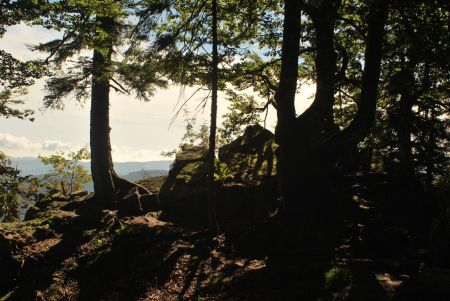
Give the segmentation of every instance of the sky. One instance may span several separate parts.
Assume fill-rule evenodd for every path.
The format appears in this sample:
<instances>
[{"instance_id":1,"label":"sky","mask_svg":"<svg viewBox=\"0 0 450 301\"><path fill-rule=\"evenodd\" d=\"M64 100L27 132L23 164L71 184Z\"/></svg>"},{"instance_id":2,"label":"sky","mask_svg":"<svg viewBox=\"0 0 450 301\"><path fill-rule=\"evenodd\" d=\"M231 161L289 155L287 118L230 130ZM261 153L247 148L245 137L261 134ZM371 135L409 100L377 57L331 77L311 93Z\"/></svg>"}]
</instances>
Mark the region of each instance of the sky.
<instances>
[{"instance_id":1,"label":"sky","mask_svg":"<svg viewBox=\"0 0 450 301\"><path fill-rule=\"evenodd\" d=\"M174 115L177 102L188 98L196 88L188 88L182 90L179 86L173 85L166 89L157 90L150 102L143 102L136 99L131 95L120 95L115 93L111 94L110 115L112 151L113 160L117 162L162 160L167 158L162 157L161 152L174 149L178 146L185 131L185 122L182 114L171 125L171 120ZM35 110L35 122L10 118L0 118L0 150L12 157L36 157L40 154L45 155L53 154L59 151L68 152L89 144L89 101L83 104L77 103L75 99L66 99L64 111L42 109L42 100L45 94L45 78L36 81L25 98L26 102L25 107ZM10 53L18 59L26 60L45 57L45 54L29 51L28 46L52 40L59 36L58 32L47 30L37 26L31 27L21 24L9 27L6 34L0 41L0 48ZM297 112L301 112L309 106L314 89L312 85L303 88L297 96L296 103ZM226 113L227 102L219 93L218 123L220 127L221 116ZM276 123L276 115L273 109L269 112L266 124L268 129L273 131ZM187 109L193 113L203 95L199 94L190 101ZM203 113L197 114L198 125L208 120L208 105Z\"/></svg>"}]
</instances>

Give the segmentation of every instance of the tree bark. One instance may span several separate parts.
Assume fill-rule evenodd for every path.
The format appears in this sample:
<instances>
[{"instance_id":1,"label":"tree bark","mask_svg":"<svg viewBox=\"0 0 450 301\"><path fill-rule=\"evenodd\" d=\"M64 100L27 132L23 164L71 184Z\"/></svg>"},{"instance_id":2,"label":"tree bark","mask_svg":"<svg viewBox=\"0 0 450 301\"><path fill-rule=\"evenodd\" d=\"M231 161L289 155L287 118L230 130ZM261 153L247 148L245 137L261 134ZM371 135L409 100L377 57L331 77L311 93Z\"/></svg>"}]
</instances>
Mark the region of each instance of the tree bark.
<instances>
[{"instance_id":1,"label":"tree bark","mask_svg":"<svg viewBox=\"0 0 450 301\"><path fill-rule=\"evenodd\" d=\"M318 50L316 61L319 94L310 109L296 119L294 104L298 73L298 55L300 35L300 1L285 0L282 54L280 80L276 97L278 121L276 129L276 140L279 145L277 167L280 192L284 202L284 216L291 233L302 241L322 240L336 234L336 222L339 222L339 199L332 191L333 167L340 154L366 137L375 119L378 84L380 73L384 28L387 12L387 3L383 0L376 0L372 2L369 15L364 68L358 110L350 126L341 132L337 132L324 141L325 133L314 133L316 127L324 126L332 120L332 111L334 100L334 91L336 64L333 42L334 38L334 20L339 1L335 1L329 8L336 9L334 13L324 16L325 20L317 21L317 47L323 47ZM318 14L316 18L323 18Z\"/></svg>"},{"instance_id":2,"label":"tree bark","mask_svg":"<svg viewBox=\"0 0 450 301\"><path fill-rule=\"evenodd\" d=\"M412 94L409 87L404 87L406 88L401 94L399 103L400 107L400 122L397 130L398 132L398 141L399 153L401 169L401 173L407 176L413 176L414 172L413 160L412 153L412 143L411 139L413 114L412 110L414 102Z\"/></svg>"},{"instance_id":3,"label":"tree bark","mask_svg":"<svg viewBox=\"0 0 450 301\"><path fill-rule=\"evenodd\" d=\"M364 58L365 63L362 77L361 90L356 114L349 126L325 141L317 150L322 155L334 160L350 148L355 146L367 136L375 122L378 87L381 69L382 49L382 42L384 35L384 28L387 16L388 8L388 4L386 0L373 0L368 18L368 25L366 43Z\"/></svg>"},{"instance_id":4,"label":"tree bark","mask_svg":"<svg viewBox=\"0 0 450 301\"><path fill-rule=\"evenodd\" d=\"M316 88L315 99L310 109L316 111L317 117L314 125L321 130L318 139L328 136L337 131L337 127L334 122L333 111L335 88L337 66L336 62L337 58L334 45L334 34L335 26L338 10L340 6L340 0L335 0L331 1L323 1L319 7L310 12L313 22L315 30L315 45L317 50L315 59L316 77Z\"/></svg>"},{"instance_id":5,"label":"tree bark","mask_svg":"<svg viewBox=\"0 0 450 301\"><path fill-rule=\"evenodd\" d=\"M298 72L298 55L300 43L300 30L301 22L300 1L296 0L285 0L282 49L280 79L275 97L277 108L277 123L275 131L275 138L279 146L277 157L277 175L279 186L281 196L286 207L286 212L290 212L289 208L297 206L295 200L296 188L296 181L294 177L296 170L295 162L297 148L295 128L296 122L295 103L295 96L297 84Z\"/></svg>"},{"instance_id":6,"label":"tree bark","mask_svg":"<svg viewBox=\"0 0 450 301\"><path fill-rule=\"evenodd\" d=\"M218 231L218 227L216 215L215 200L215 183L214 179L215 169L215 160L216 138L217 116L218 79L218 46L217 23L217 0L212 0L212 51L211 74L211 112L210 129L209 142L208 165L208 195L209 227L211 231Z\"/></svg>"},{"instance_id":7,"label":"tree bark","mask_svg":"<svg viewBox=\"0 0 450 301\"><path fill-rule=\"evenodd\" d=\"M91 170L94 187L95 199L104 207L109 208L113 207L116 201L116 192L114 182L115 175L111 154L110 130L109 121L109 100L111 72L111 60L113 44L113 33L114 19L106 17L97 17L96 23L97 27L96 34L98 38L94 46L92 80L90 121L91 119L90 132L91 162Z\"/></svg>"},{"instance_id":8,"label":"tree bark","mask_svg":"<svg viewBox=\"0 0 450 301\"><path fill-rule=\"evenodd\" d=\"M428 192L433 191L433 186L435 167L435 163L436 141L436 132L435 128L436 118L436 111L434 101L429 110L429 115L428 113L430 125L429 127L428 140L426 146L426 154L427 152L426 159L426 187Z\"/></svg>"}]
</instances>

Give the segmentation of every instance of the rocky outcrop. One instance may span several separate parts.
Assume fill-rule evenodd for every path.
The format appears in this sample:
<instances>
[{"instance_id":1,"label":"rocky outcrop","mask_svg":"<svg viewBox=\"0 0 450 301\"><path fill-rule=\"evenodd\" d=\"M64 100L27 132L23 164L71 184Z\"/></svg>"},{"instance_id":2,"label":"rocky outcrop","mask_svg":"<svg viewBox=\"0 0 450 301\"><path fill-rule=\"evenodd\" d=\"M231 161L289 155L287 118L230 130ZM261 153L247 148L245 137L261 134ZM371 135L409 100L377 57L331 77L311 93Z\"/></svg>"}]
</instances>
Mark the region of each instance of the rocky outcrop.
<instances>
[{"instance_id":1,"label":"rocky outcrop","mask_svg":"<svg viewBox=\"0 0 450 301\"><path fill-rule=\"evenodd\" d=\"M181 152L177 153L176 158L172 165L167 177L160 189L159 196L161 207L163 211L163 217L173 220L183 220L187 217L194 219L202 220L206 217L207 179L207 151L203 148L195 146L184 146Z\"/></svg>"},{"instance_id":2,"label":"rocky outcrop","mask_svg":"<svg viewBox=\"0 0 450 301\"><path fill-rule=\"evenodd\" d=\"M235 222L266 218L271 210L275 210L275 203L278 196L275 174L275 168L274 151L275 147L273 134L259 125L255 125L247 128L243 136L220 148L217 172L216 193L215 201L217 217L220 224L231 224ZM208 220L207 185L207 149L195 146L185 146L177 155L166 179L160 190L159 199L163 211L162 218L197 227L202 227L206 225Z\"/></svg>"},{"instance_id":3,"label":"rocky outcrop","mask_svg":"<svg viewBox=\"0 0 450 301\"><path fill-rule=\"evenodd\" d=\"M424 300L445 301L450 300L450 270L446 269L439 269L433 268L431 269L427 269L416 275L415 275L408 280L399 291L398 295L393 299L396 301Z\"/></svg>"},{"instance_id":4,"label":"rocky outcrop","mask_svg":"<svg viewBox=\"0 0 450 301\"><path fill-rule=\"evenodd\" d=\"M274 154L277 146L274 142L274 135L268 130L259 125L248 126L243 135L239 137L229 144L225 145L219 149L219 159L222 168L226 169L227 177L233 181L247 183L265 176L274 176L276 171L276 162Z\"/></svg>"}]
</instances>

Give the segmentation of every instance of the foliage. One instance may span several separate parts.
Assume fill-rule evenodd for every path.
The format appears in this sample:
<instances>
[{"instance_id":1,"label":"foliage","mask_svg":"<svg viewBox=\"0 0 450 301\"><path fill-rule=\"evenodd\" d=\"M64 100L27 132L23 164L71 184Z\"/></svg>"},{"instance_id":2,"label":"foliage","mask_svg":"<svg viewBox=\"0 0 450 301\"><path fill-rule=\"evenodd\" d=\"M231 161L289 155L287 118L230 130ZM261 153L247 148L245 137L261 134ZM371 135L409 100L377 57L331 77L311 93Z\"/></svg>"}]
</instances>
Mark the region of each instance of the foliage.
<instances>
[{"instance_id":1,"label":"foliage","mask_svg":"<svg viewBox=\"0 0 450 301\"><path fill-rule=\"evenodd\" d=\"M11 160L7 158L3 152L0 152L0 220L4 222L9 222L17 220L20 216L20 208L37 199L38 197L38 184L37 179L29 176L22 176L17 168L13 167Z\"/></svg>"},{"instance_id":2,"label":"foliage","mask_svg":"<svg viewBox=\"0 0 450 301\"><path fill-rule=\"evenodd\" d=\"M16 107L18 105L22 105L25 103L23 99L19 99L23 96L27 94L27 92L25 88L7 89L7 88L0 91L0 116L7 117L5 118L13 117L21 119L26 119L27 117L30 121L34 121L34 117L30 117L34 112L29 109L21 110Z\"/></svg>"},{"instance_id":3,"label":"foliage","mask_svg":"<svg viewBox=\"0 0 450 301\"><path fill-rule=\"evenodd\" d=\"M34 111L27 109L20 109L16 107L24 104L23 96L27 93L27 88L33 84L35 80L49 73L39 61L31 61L23 62L17 59L11 54L0 49L0 116L7 117L13 117L33 121L32 115ZM1 2L0 7L0 39L6 31L6 27L18 24L22 22L32 23L36 22L37 18L48 10L45 2L40 0L32 1L16 1L6 0Z\"/></svg>"},{"instance_id":4,"label":"foliage","mask_svg":"<svg viewBox=\"0 0 450 301\"><path fill-rule=\"evenodd\" d=\"M31 121L35 120L31 116L34 111L27 109L18 109L17 106L24 104L23 96L27 94L27 87L31 86L36 78L39 78L45 74L45 70L41 64L37 61L21 62L8 53L3 50L0 50L0 116L8 118L13 117L23 119L27 118Z\"/></svg>"},{"instance_id":5,"label":"foliage","mask_svg":"<svg viewBox=\"0 0 450 301\"><path fill-rule=\"evenodd\" d=\"M19 213L19 200L21 192L20 188L21 184L24 180L24 178L20 176L20 171L15 168L11 166L11 161L6 157L4 153L0 152L0 218L3 218L4 221L11 221L18 217Z\"/></svg>"},{"instance_id":6,"label":"foliage","mask_svg":"<svg viewBox=\"0 0 450 301\"><path fill-rule=\"evenodd\" d=\"M69 3L62 1L55 1L50 4L50 14L41 20L48 27L63 32L61 38L37 45L34 49L48 53L46 61L54 72L46 83L47 94L44 99L45 108L64 109L64 99L71 95L75 96L76 100L82 102L89 97L93 73L97 71L93 64L93 58L79 54L84 50L96 50L105 55L112 50L114 54L111 61L105 62L108 67L101 75L106 78L111 89L118 93L125 94L136 93L137 98L148 101L157 86L164 87L167 82L156 74L157 62L143 60L141 55L140 42L138 38L131 39L132 27L129 22L131 17L139 13L141 1L92 1L76 0ZM109 25L113 28L109 32L105 28ZM107 25L107 20L111 20L111 24ZM155 14L162 13L158 9Z\"/></svg>"},{"instance_id":7,"label":"foliage","mask_svg":"<svg viewBox=\"0 0 450 301\"><path fill-rule=\"evenodd\" d=\"M53 167L52 171L44 176L43 181L47 189L54 191L60 192L62 195L67 196L74 192L83 190L85 184L91 182L91 177L86 169L78 163L82 160L90 160L90 154L86 146L77 151L71 152L66 156L64 152L58 152L57 154L48 156L39 156L39 158L43 164L52 166Z\"/></svg>"},{"instance_id":8,"label":"foliage","mask_svg":"<svg viewBox=\"0 0 450 301\"><path fill-rule=\"evenodd\" d=\"M222 116L224 120L221 127L219 128L219 132L221 140L221 144L229 143L237 137L242 134L244 129L249 125L257 124L262 121L260 115L266 108L261 108L257 100L254 96L235 93L237 92L228 89L227 94L229 103L228 112Z\"/></svg>"},{"instance_id":9,"label":"foliage","mask_svg":"<svg viewBox=\"0 0 450 301\"><path fill-rule=\"evenodd\" d=\"M209 127L205 122L198 126L196 123L196 116L190 116L189 111L184 107L184 116L186 125L185 128L185 132L183 136L178 150L176 149L169 151L162 152L162 155L166 157L171 157L177 154L176 153L192 146L197 146L201 148L206 150L208 147Z\"/></svg>"}]
</instances>

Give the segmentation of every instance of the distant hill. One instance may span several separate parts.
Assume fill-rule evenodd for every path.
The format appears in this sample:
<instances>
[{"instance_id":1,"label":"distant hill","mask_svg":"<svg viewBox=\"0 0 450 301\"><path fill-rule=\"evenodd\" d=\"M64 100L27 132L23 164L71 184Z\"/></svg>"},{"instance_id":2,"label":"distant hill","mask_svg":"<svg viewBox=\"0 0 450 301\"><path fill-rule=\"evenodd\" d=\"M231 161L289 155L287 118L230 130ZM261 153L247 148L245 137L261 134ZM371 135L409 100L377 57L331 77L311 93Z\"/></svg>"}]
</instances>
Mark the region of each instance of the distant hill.
<instances>
[{"instance_id":1,"label":"distant hill","mask_svg":"<svg viewBox=\"0 0 450 301\"><path fill-rule=\"evenodd\" d=\"M168 170L142 170L140 171L132 172L125 175L123 174L120 176L127 180L132 182L136 182L145 178L154 177L166 176L168 174ZM85 184L84 189L89 192L93 192L93 183L91 182L92 183Z\"/></svg>"},{"instance_id":2,"label":"distant hill","mask_svg":"<svg viewBox=\"0 0 450 301\"><path fill-rule=\"evenodd\" d=\"M168 174L168 170L140 170L142 171L132 172L126 175L122 175L123 178L132 182L138 181L145 178L152 177L166 176Z\"/></svg>"},{"instance_id":3,"label":"distant hill","mask_svg":"<svg viewBox=\"0 0 450 301\"><path fill-rule=\"evenodd\" d=\"M128 174L136 172L154 171L157 176L161 175L160 172L164 171L167 173L170 168L172 161L168 160L161 160L159 161L135 162L114 162L114 166L115 170L119 175L124 176L128 176ZM13 162L13 166L17 166L17 168L21 171L23 175L40 175L48 173L52 168L44 165L39 159L35 158L27 157L22 157L18 158L10 157L11 161ZM81 165L90 170L90 162L81 162Z\"/></svg>"}]
</instances>

